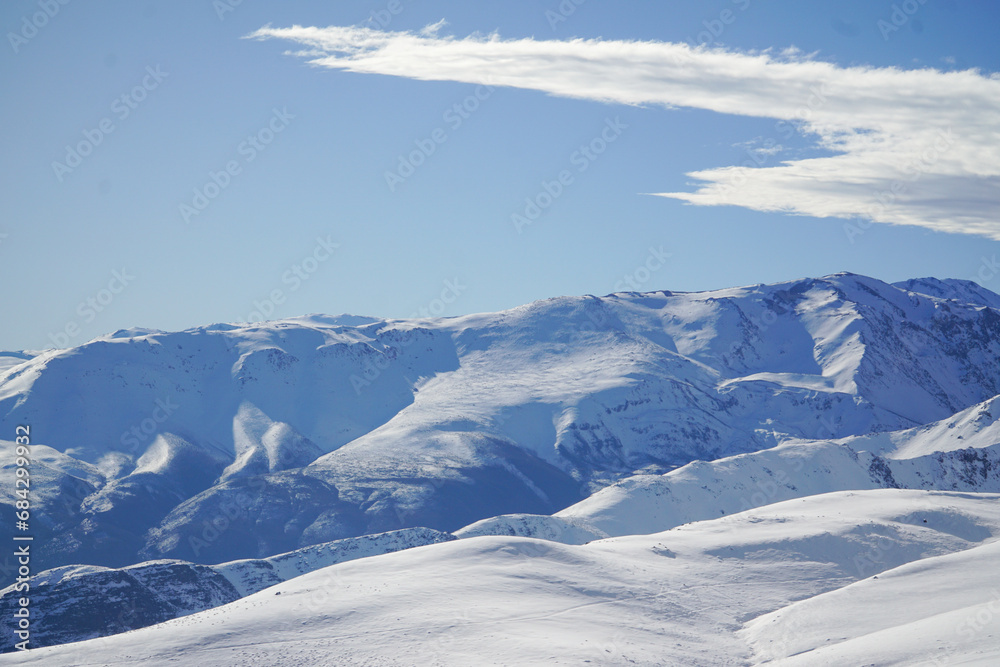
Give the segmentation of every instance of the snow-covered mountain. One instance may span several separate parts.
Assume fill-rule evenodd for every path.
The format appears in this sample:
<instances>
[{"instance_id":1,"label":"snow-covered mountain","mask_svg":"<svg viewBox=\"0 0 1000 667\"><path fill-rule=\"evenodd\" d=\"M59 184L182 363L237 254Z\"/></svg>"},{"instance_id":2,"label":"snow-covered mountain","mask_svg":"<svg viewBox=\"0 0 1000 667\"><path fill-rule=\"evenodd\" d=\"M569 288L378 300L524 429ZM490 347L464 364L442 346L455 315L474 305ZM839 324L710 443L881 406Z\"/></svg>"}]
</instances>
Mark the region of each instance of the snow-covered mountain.
<instances>
[{"instance_id":1,"label":"snow-covered mountain","mask_svg":"<svg viewBox=\"0 0 1000 667\"><path fill-rule=\"evenodd\" d=\"M491 535L514 535L577 544L613 536L656 533L690 522L710 519L781 501L835 491L886 488L901 488L1000 493L1000 397L995 397L941 421L905 430L833 440L792 440L771 449L708 461L697 461L662 475L639 475L628 477L553 515L503 515L481 520L454 532L460 537Z\"/></svg>"},{"instance_id":2,"label":"snow-covered mountain","mask_svg":"<svg viewBox=\"0 0 1000 667\"><path fill-rule=\"evenodd\" d=\"M368 627L444 664L459 664L478 641L508 662L636 662L654 665L652 637L676 637L672 661L717 665L716 658L779 662L822 648L834 663L873 648L867 629L840 612L844 585L876 600L884 591L865 582L870 574L898 567L906 573L893 594L913 598L924 570L951 586L959 568L991 557L1000 476L1000 297L971 282L925 278L889 285L863 276L838 274L826 278L698 293L631 293L546 300L500 313L416 320L312 316L248 326L218 325L174 333L137 329L117 332L70 350L0 353L0 429L31 424L34 555L32 588L42 629L35 644L74 641L187 616L143 631L79 645L89 664L104 664L113 651L159 660L174 651L206 664L274 664L271 632L304 634L303 664L322 664L334 645L371 664L397 664L389 655L356 646ZM875 624L895 657L931 617L911 614L905 624ZM977 605L979 590L968 586L929 605L942 614L962 614ZM721 575L740 602L726 613L706 612L731 593L691 589L684 572L707 582ZM433 589L450 569L455 579L442 588L471 611L450 625ZM498 624L524 642L523 651L506 648L482 628ZM819 639L827 623L840 624L843 645L833 651ZM329 595L334 576L342 611L300 602ZM605 608L616 611L610 636L591 627ZM549 650L529 626L549 627L562 644ZM812 626L795 642L788 639L798 624L797 599ZM749 579L775 573L788 578L770 591ZM523 615L504 616L497 604L531 606ZM5 476L11 475L13 443L3 441ZM393 569L405 568L421 581L401 585ZM15 603L10 588L0 592L0 611ZM67 664L69 654L53 651L45 664ZM9 555L0 566L7 584L15 571ZM654 593L641 576L667 577ZM431 605L425 618L410 617L417 603ZM596 638L605 642L599 650L578 651ZM0 525L9 530L13 511L2 511ZM712 559L742 573L724 576ZM215 646L214 658L191 646Z\"/></svg>"},{"instance_id":3,"label":"snow-covered mountain","mask_svg":"<svg viewBox=\"0 0 1000 667\"><path fill-rule=\"evenodd\" d=\"M1000 495L883 489L828 494L787 501L650 535L615 538L577 546L517 537L479 537L427 546L322 568L224 606L125 634L0 657L0 664L60 666L117 664L226 666L393 665L836 665L991 664L1000 659L996 609L999 581Z\"/></svg>"},{"instance_id":4,"label":"snow-covered mountain","mask_svg":"<svg viewBox=\"0 0 1000 667\"><path fill-rule=\"evenodd\" d=\"M503 312L444 319L400 320L313 316L249 326L217 325L176 333L124 330L72 349L6 356L12 362L0 374L0 429L11 434L16 423L32 425L39 569L79 563L116 567L164 557L207 563L261 557L352 536L418 526L450 531L482 519L510 513L553 514L626 477L641 473L659 475L695 460L708 461L806 439L834 439L900 431L949 417L1000 394L1000 316L992 294L968 282L923 280L893 286L863 276L839 274L822 278L698 293L653 292L550 299ZM0 520L7 529L13 513L4 511ZM14 457L4 455L7 475ZM4 583L12 581L8 558Z\"/></svg>"},{"instance_id":5,"label":"snow-covered mountain","mask_svg":"<svg viewBox=\"0 0 1000 667\"><path fill-rule=\"evenodd\" d=\"M352 538L312 546L264 559L252 559L207 566L176 560L157 560L121 568L82 565L54 568L31 577L28 583L35 624L30 643L34 648L106 636L151 625L219 606L314 570L347 561L456 539L452 535L424 528L413 528ZM20 607L19 598L25 596L12 585L0 591L0 616L11 618ZM18 642L12 624L4 624L0 629L0 646L10 648Z\"/></svg>"}]
</instances>

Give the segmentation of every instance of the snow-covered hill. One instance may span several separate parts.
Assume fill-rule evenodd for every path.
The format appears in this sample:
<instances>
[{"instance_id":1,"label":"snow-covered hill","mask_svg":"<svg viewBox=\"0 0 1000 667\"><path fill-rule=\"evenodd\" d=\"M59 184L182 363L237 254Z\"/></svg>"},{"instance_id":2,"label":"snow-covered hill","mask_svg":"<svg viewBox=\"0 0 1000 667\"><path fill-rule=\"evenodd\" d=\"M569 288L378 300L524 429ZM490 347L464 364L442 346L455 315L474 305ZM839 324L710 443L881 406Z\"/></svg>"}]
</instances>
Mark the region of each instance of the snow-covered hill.
<instances>
[{"instance_id":1,"label":"snow-covered hill","mask_svg":"<svg viewBox=\"0 0 1000 667\"><path fill-rule=\"evenodd\" d=\"M10 586L0 591L0 617L9 618L20 608L19 599L27 594L32 602L34 628L29 645L34 648L72 642L119 633L220 606L300 575L338 563L456 539L452 535L423 528L415 528L341 540L309 547L264 559L244 560L208 566L176 560L158 560L116 569L97 566L65 566L42 572L30 578L27 591ZM13 635L13 624L4 624L0 629L0 651L10 651L19 640Z\"/></svg>"},{"instance_id":2,"label":"snow-covered hill","mask_svg":"<svg viewBox=\"0 0 1000 667\"><path fill-rule=\"evenodd\" d=\"M420 525L447 531L499 514L557 512L612 482L640 473L663 473L695 460L709 461L804 439L834 439L908 429L947 417L1000 394L1000 318L992 294L967 282L918 280L898 287L853 274L699 293L654 292L550 299L503 312L444 319L405 320L312 316L248 326L217 325L175 333L135 329L117 332L76 348L28 354L0 373L0 431L25 422L32 426L40 568L81 563L118 567L149 559L176 558L198 563L257 558L347 537ZM3 511L0 521L8 529L11 513ZM4 455L5 475L14 458Z\"/></svg>"},{"instance_id":3,"label":"snow-covered hill","mask_svg":"<svg viewBox=\"0 0 1000 667\"><path fill-rule=\"evenodd\" d=\"M551 516L529 515L504 515L478 521L454 533L461 537L488 535L517 535L577 544L610 536L655 533L689 522L709 519L780 501L834 491L885 488L932 489L1000 493L1000 397L995 397L946 419L912 429L826 441L793 440L771 449L709 461L697 461L663 475L639 475L626 478Z\"/></svg>"},{"instance_id":4,"label":"snow-covered hill","mask_svg":"<svg viewBox=\"0 0 1000 667\"><path fill-rule=\"evenodd\" d=\"M780 666L882 664L943 666L952 665L1000 665L1000 570L1000 543L994 541L962 551L913 562L833 591L809 598L750 621L740 635L750 644L757 660Z\"/></svg>"},{"instance_id":5,"label":"snow-covered hill","mask_svg":"<svg viewBox=\"0 0 1000 667\"><path fill-rule=\"evenodd\" d=\"M779 503L650 535L617 538L576 546L516 537L481 537L438 544L326 567L218 608L113 637L0 657L0 664L37 665L269 665L572 665L585 664L682 665L762 664L774 657L788 660L777 664L914 664L914 659L940 659L940 664L996 664L999 625L993 612L1000 575L994 566L1000 529L1000 495L884 489L821 495Z\"/></svg>"}]
</instances>

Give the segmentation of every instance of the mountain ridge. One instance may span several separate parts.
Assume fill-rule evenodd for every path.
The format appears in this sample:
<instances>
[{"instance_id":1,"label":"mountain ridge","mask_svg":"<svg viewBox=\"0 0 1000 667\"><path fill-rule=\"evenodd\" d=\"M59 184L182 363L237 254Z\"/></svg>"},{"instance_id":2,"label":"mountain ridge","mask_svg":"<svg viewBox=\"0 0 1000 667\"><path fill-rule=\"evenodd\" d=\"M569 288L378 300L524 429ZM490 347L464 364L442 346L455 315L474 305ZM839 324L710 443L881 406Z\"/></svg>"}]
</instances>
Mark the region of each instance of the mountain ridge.
<instances>
[{"instance_id":1,"label":"mountain ridge","mask_svg":"<svg viewBox=\"0 0 1000 667\"><path fill-rule=\"evenodd\" d=\"M552 514L637 471L661 474L690 463L757 451L797 439L833 439L909 429L950 416L1000 393L1000 316L987 293L960 281L909 281L902 287L846 272L821 278L703 292L654 292L554 298L503 311L446 318L395 320L348 316L306 316L255 325L210 325L176 333L126 329L71 349L42 352L0 372L0 419L5 430L14 423L32 423L39 505L33 517L46 545L38 557L42 567L87 563L116 567L163 557L206 563L261 557L347 537L419 526L450 532L481 519L512 513ZM205 526L219 516L229 521L224 539L204 540Z\"/></svg>"}]
</instances>

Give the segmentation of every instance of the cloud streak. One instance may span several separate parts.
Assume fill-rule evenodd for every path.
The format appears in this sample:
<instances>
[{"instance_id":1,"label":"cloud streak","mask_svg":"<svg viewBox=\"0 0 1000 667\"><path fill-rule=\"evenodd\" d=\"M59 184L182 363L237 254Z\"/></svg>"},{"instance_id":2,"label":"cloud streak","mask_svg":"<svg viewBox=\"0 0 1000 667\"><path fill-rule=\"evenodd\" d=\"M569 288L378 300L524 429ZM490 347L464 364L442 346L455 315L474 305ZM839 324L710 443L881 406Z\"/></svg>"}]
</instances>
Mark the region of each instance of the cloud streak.
<instances>
[{"instance_id":1,"label":"cloud streak","mask_svg":"<svg viewBox=\"0 0 1000 667\"><path fill-rule=\"evenodd\" d=\"M1000 240L1000 110L1000 77L974 71L904 70L896 68L842 67L790 52L745 53L662 42L591 40L504 40L495 35L458 38L438 35L439 25L419 33L382 31L359 27L319 27L261 28L247 38L289 40L304 48L292 53L319 67L416 79L480 83L536 90L559 96L623 104L704 109L726 114L776 119L776 140L802 131L830 156L781 161L773 166L733 165L688 173L696 181L691 192L656 193L697 205L729 205L809 216L854 219L844 227L864 228L867 221L978 235Z\"/></svg>"}]
</instances>

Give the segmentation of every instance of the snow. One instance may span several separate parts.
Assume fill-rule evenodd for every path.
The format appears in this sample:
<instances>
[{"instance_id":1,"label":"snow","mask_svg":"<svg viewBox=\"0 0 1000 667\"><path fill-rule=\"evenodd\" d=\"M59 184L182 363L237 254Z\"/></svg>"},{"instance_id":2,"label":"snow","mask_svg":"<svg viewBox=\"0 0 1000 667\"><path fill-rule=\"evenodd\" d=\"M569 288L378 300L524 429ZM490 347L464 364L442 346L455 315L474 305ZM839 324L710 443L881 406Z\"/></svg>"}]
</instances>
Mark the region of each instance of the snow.
<instances>
[{"instance_id":1,"label":"snow","mask_svg":"<svg viewBox=\"0 0 1000 667\"><path fill-rule=\"evenodd\" d=\"M943 420L917 428L837 440L792 440L770 449L709 461L696 461L663 475L634 475L621 480L550 516L508 515L482 520L455 532L460 537L483 535L520 535L576 544L607 536L656 533L686 523L729 514L780 501L835 491L895 487L1000 492L1000 396Z\"/></svg>"},{"instance_id":2,"label":"snow","mask_svg":"<svg viewBox=\"0 0 1000 667\"><path fill-rule=\"evenodd\" d=\"M44 571L32 576L25 591L16 591L13 584L0 591L0 613L6 617L20 608L19 599L27 594L31 598L34 624L31 640L32 647L50 646L119 633L216 607L309 572L334 564L425 545L454 540L455 536L423 528L411 529L346 539L312 546L265 559L236 561L208 566L172 559L153 560L118 569L88 565L71 565ZM0 628L0 647L11 648L17 641L10 625Z\"/></svg>"},{"instance_id":3,"label":"snow","mask_svg":"<svg viewBox=\"0 0 1000 667\"><path fill-rule=\"evenodd\" d=\"M584 544L588 542L609 537L607 533L583 521L555 516L543 516L526 514L500 515L499 516L481 520L455 531L454 535L459 538L465 538L489 535L504 535L528 537L570 544Z\"/></svg>"},{"instance_id":4,"label":"snow","mask_svg":"<svg viewBox=\"0 0 1000 667\"><path fill-rule=\"evenodd\" d=\"M810 664L995 663L998 654L990 573L997 535L1000 475L1000 296L966 281L920 279L894 285L847 273L819 278L696 293L657 292L553 298L497 313L406 320L314 315L258 324L217 324L181 332L126 329L68 350L0 354L0 427L9 434L17 422L33 424L33 521L47 547L32 565L71 599L99 601L83 582L100 581L141 593L135 578L183 598L173 607L186 613L239 596L241 600L126 634L28 653L35 664L301 664L465 664ZM200 597L184 587L191 572L218 585ZM968 619L984 619L967 639Z\"/></svg>"},{"instance_id":5,"label":"snow","mask_svg":"<svg viewBox=\"0 0 1000 667\"><path fill-rule=\"evenodd\" d=\"M961 411L946 419L896 433L886 434L891 448L886 453L887 458L900 459L909 459L930 455L936 452L949 452L961 449L973 448L980 449L1000 445L1000 396ZM854 439L856 446L867 444L868 440L879 441L876 437Z\"/></svg>"},{"instance_id":6,"label":"snow","mask_svg":"<svg viewBox=\"0 0 1000 667\"><path fill-rule=\"evenodd\" d=\"M241 596L246 596L272 584L299 576L317 569L338 563L454 539L451 535L423 528L412 528L402 530L335 541L307 547L291 552L257 560L241 560L210 566L229 580Z\"/></svg>"},{"instance_id":7,"label":"snow","mask_svg":"<svg viewBox=\"0 0 1000 667\"><path fill-rule=\"evenodd\" d=\"M783 652L830 651L827 639L834 636L852 656L864 653L851 639L883 631L898 618L901 632L909 633L920 618L958 609L940 625L920 625L924 644L950 645L960 623L990 600L976 581L957 578L964 565L946 568L948 554L964 555L981 564L995 556L1000 527L1000 495L897 490L830 493L776 504L651 535L607 539L579 547L518 537L480 537L428 546L324 568L218 608L121 635L0 658L0 664L89 665L131 664L272 665L366 664L370 665L567 664L712 665L762 663L761 645L775 643L760 627L785 638L789 634L769 618L785 619L797 605L816 603L803 618L807 632L792 631L780 647ZM912 597L891 598L896 589L915 596L929 567L953 572L953 579L932 584L960 589L921 611L896 614L896 607L913 603ZM834 595L841 590L848 601L851 584L869 586L888 620L873 620L871 613L841 613ZM880 648L889 664L900 664L910 649L899 639ZM990 656L964 646L957 651L986 665ZM836 633L819 629L831 613L837 616ZM980 639L983 650L997 645Z\"/></svg>"},{"instance_id":8,"label":"snow","mask_svg":"<svg viewBox=\"0 0 1000 667\"><path fill-rule=\"evenodd\" d=\"M964 303L972 303L1000 309L1000 295L995 293L972 281L953 279L940 280L932 277L928 277L893 283L895 287L912 292L939 299L955 300Z\"/></svg>"},{"instance_id":9,"label":"snow","mask_svg":"<svg viewBox=\"0 0 1000 667\"><path fill-rule=\"evenodd\" d=\"M755 650L755 657L774 665L850 664L915 665L997 664L1000 653L1000 580L1000 543L993 542L959 552L920 560L797 603L755 619L740 633Z\"/></svg>"}]
</instances>

